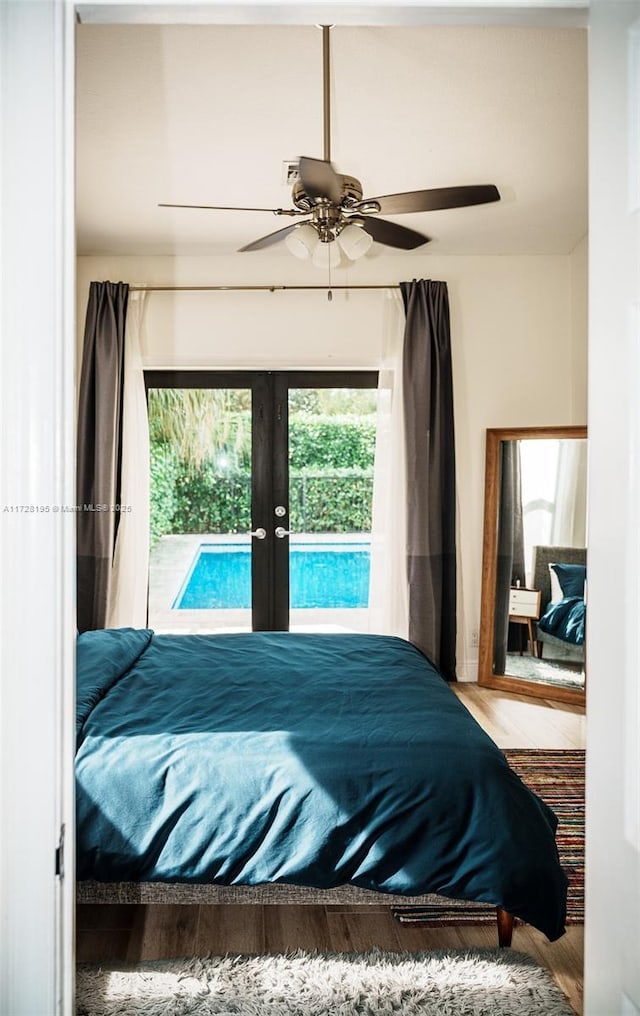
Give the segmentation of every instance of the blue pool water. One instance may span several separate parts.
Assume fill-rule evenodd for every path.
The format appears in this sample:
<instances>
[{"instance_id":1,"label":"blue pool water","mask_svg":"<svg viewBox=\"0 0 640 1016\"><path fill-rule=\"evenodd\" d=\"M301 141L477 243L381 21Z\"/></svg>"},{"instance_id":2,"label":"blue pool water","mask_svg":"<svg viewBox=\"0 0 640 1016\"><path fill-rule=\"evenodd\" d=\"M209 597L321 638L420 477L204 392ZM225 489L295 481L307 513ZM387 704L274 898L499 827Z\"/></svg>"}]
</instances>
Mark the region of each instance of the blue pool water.
<instances>
[{"instance_id":1,"label":"blue pool water","mask_svg":"<svg viewBox=\"0 0 640 1016\"><path fill-rule=\"evenodd\" d=\"M310 543L290 545L290 608L354 608L367 606L370 565L369 545L362 543ZM251 605L251 560L250 545L228 544L202 544L191 570L173 606L178 609L249 609Z\"/></svg>"}]
</instances>

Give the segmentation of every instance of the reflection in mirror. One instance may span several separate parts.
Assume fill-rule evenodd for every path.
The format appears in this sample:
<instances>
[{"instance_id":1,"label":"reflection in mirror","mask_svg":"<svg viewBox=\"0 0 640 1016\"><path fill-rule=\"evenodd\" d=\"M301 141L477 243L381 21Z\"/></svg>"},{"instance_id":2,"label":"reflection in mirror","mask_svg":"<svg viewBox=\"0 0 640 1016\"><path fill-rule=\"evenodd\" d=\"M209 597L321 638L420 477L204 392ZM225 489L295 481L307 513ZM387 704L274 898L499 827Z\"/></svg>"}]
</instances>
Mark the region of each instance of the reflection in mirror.
<instances>
[{"instance_id":1,"label":"reflection in mirror","mask_svg":"<svg viewBox=\"0 0 640 1016\"><path fill-rule=\"evenodd\" d=\"M498 516L498 541L494 646L494 672L566 687L584 687L584 658L586 555L586 439L534 440L501 441L501 486Z\"/></svg>"},{"instance_id":2,"label":"reflection in mirror","mask_svg":"<svg viewBox=\"0 0 640 1016\"><path fill-rule=\"evenodd\" d=\"M527 683L526 693L578 702L584 695L585 682L587 441L585 428L548 428L487 432L487 479L485 513L485 551L479 683L516 690L516 682Z\"/></svg>"}]
</instances>

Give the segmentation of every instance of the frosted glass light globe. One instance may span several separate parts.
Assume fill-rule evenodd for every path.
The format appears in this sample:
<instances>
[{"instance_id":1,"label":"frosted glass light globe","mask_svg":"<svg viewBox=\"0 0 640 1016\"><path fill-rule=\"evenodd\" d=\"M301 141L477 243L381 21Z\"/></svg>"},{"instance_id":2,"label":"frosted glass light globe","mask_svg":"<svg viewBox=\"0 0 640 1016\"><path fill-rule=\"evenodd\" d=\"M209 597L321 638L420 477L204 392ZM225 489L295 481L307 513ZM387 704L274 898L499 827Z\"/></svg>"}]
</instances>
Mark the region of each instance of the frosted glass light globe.
<instances>
[{"instance_id":1,"label":"frosted glass light globe","mask_svg":"<svg viewBox=\"0 0 640 1016\"><path fill-rule=\"evenodd\" d=\"M298 226L286 236L285 243L288 249L293 255L302 260L307 259L312 255L317 245L319 245L317 232L310 223L305 223Z\"/></svg>"},{"instance_id":2,"label":"frosted glass light globe","mask_svg":"<svg viewBox=\"0 0 640 1016\"><path fill-rule=\"evenodd\" d=\"M366 254L372 245L373 239L369 233L362 227L354 224L349 224L342 230L338 236L338 242L347 256L352 260L356 260Z\"/></svg>"}]
</instances>

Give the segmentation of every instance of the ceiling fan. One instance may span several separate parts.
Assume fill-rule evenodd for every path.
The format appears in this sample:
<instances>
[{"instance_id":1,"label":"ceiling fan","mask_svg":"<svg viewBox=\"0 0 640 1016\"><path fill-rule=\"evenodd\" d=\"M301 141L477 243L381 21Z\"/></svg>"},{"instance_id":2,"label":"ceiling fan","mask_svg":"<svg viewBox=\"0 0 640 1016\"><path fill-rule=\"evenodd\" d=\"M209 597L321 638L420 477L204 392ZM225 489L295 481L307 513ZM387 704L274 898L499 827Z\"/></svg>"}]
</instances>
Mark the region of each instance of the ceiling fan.
<instances>
[{"instance_id":1,"label":"ceiling fan","mask_svg":"<svg viewBox=\"0 0 640 1016\"><path fill-rule=\"evenodd\" d=\"M325 264L317 255L330 254L328 246L336 240L348 256L353 260L365 253L373 241L398 249L412 250L430 241L430 237L411 229L377 217L379 213L395 215L476 205L500 200L499 190L492 184L447 187L406 192L364 199L361 182L350 175L337 173L330 161L330 26L321 26L323 41L323 97L324 159L301 156L298 167L298 177L292 188L292 208L263 208L159 203L160 207L239 211L267 211L277 216L296 217L299 221L262 237L240 248L241 252L259 250L285 239L290 251L300 257L309 257L315 251L314 262ZM329 264L337 264L340 254L335 246L335 260L329 258Z\"/></svg>"}]
</instances>

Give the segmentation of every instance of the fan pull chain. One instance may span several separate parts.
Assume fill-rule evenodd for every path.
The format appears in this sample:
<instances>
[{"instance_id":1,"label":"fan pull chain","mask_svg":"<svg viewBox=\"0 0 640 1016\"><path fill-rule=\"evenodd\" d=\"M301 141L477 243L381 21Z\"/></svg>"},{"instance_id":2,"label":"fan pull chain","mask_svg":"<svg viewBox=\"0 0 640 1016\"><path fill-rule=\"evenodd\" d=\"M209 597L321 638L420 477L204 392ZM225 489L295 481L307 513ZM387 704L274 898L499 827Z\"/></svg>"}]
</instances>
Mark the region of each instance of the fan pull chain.
<instances>
[{"instance_id":1,"label":"fan pull chain","mask_svg":"<svg viewBox=\"0 0 640 1016\"><path fill-rule=\"evenodd\" d=\"M331 278L331 261L329 256L328 265L328 287L327 298L328 302L332 302Z\"/></svg>"}]
</instances>

